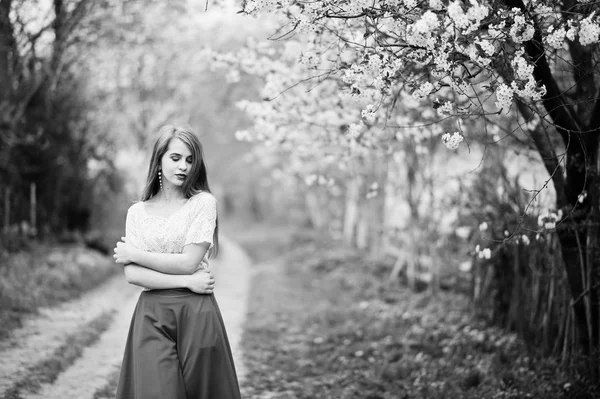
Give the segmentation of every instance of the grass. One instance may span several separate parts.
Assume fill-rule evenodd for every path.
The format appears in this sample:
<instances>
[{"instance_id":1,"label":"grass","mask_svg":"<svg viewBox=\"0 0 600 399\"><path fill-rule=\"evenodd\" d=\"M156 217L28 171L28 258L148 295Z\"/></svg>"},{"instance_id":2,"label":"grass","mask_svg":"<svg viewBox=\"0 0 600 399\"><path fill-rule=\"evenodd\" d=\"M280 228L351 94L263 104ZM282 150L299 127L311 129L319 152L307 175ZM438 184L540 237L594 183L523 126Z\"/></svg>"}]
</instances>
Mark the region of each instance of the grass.
<instances>
[{"instance_id":1,"label":"grass","mask_svg":"<svg viewBox=\"0 0 600 399\"><path fill-rule=\"evenodd\" d=\"M110 258L96 251L76 246L51 247L43 244L31 244L29 250L7 255L1 255L0 264L0 339L5 338L14 329L20 327L22 318L28 314L35 313L39 307L51 306L79 296L83 293L97 286L108 278L116 273L119 269Z\"/></svg>"},{"instance_id":2,"label":"grass","mask_svg":"<svg viewBox=\"0 0 600 399\"><path fill-rule=\"evenodd\" d=\"M564 370L556 359L538 357L531 353L517 336L474 319L470 316L468 299L464 295L442 292L434 299L427 292L415 293L387 279L391 265L366 260L360 253L346 249L314 244L305 238L297 240L294 251L284 260L258 265L252 284L253 292L244 336L242 340L248 375L242 390L246 399L361 398L371 399L426 398L463 399L498 398L599 398L600 389L576 374L575 369Z\"/></svg>"},{"instance_id":3,"label":"grass","mask_svg":"<svg viewBox=\"0 0 600 399\"><path fill-rule=\"evenodd\" d=\"M28 369L25 376L14 384L4 395L1 399L23 399L22 393L28 394L39 391L43 384L49 384L55 381L59 374L65 370L75 362L81 355L84 349L98 340L100 336L110 325L114 315L114 311L107 311L98 316L72 334L65 338L65 343L55 350L53 354L47 359L42 360Z\"/></svg>"}]
</instances>

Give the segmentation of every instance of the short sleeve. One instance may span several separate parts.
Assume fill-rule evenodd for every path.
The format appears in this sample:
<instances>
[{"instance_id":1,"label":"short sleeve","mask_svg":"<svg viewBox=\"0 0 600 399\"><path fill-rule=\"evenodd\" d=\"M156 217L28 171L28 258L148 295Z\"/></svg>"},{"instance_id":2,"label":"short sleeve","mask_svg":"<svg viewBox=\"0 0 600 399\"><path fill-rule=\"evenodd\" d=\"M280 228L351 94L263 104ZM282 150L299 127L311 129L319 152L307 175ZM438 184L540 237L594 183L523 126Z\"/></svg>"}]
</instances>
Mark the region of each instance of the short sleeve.
<instances>
[{"instance_id":1,"label":"short sleeve","mask_svg":"<svg viewBox=\"0 0 600 399\"><path fill-rule=\"evenodd\" d=\"M193 206L190 225L184 242L184 246L191 244L206 242L210 244L210 249L213 245L213 236L216 224L217 214L217 202L215 198L208 193L201 193L195 200Z\"/></svg>"},{"instance_id":2,"label":"short sleeve","mask_svg":"<svg viewBox=\"0 0 600 399\"><path fill-rule=\"evenodd\" d=\"M126 217L125 230L125 237L127 238L128 242L135 246L138 246L139 237L138 239L139 230L137 226L136 208L137 204L134 204L128 209Z\"/></svg>"}]
</instances>

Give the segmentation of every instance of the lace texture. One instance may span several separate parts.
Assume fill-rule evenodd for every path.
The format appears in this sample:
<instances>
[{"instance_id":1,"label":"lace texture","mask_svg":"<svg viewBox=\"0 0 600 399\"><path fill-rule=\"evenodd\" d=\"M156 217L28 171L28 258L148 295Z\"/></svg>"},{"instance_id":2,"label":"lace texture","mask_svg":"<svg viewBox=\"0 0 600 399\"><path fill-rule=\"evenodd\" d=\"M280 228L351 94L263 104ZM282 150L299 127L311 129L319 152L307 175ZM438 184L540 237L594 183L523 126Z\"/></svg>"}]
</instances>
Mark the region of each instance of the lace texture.
<instances>
[{"instance_id":1,"label":"lace texture","mask_svg":"<svg viewBox=\"0 0 600 399\"><path fill-rule=\"evenodd\" d=\"M217 209L216 199L209 192L201 192L191 198L180 208L168 217L162 217L150 214L146 211L144 202L139 202L131 206L128 211L126 221L126 239L133 245L140 249L151 252L170 253L181 253L187 244L208 242L211 249L213 245L213 235L216 223ZM204 259L207 260L208 250Z\"/></svg>"}]
</instances>

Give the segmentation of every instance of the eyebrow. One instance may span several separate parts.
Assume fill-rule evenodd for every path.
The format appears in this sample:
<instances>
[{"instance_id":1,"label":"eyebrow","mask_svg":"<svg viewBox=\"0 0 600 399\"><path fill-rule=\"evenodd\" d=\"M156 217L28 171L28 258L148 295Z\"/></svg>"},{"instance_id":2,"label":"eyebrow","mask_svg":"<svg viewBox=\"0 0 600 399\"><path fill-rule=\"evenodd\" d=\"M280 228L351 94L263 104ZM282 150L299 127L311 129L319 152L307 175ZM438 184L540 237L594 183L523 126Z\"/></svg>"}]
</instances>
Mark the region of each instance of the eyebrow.
<instances>
[{"instance_id":1,"label":"eyebrow","mask_svg":"<svg viewBox=\"0 0 600 399\"><path fill-rule=\"evenodd\" d=\"M182 156L182 155L176 152L171 152L170 155L175 155ZM189 155L188 156L188 157L192 157L192 154L191 154Z\"/></svg>"}]
</instances>

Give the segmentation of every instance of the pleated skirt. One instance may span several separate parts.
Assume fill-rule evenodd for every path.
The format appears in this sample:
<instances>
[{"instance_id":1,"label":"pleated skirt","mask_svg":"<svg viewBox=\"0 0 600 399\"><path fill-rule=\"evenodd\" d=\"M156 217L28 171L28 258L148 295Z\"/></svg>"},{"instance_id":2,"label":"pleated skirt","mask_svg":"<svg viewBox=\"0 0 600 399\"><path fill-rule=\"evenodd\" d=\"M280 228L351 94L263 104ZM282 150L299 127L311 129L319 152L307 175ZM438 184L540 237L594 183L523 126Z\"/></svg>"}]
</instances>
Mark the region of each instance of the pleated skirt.
<instances>
[{"instance_id":1,"label":"pleated skirt","mask_svg":"<svg viewBox=\"0 0 600 399\"><path fill-rule=\"evenodd\" d=\"M116 399L240 399L241 397L232 355L223 320L214 295L199 295L185 289L148 290L141 293L134 312L129 331L116 395Z\"/></svg>"}]
</instances>

